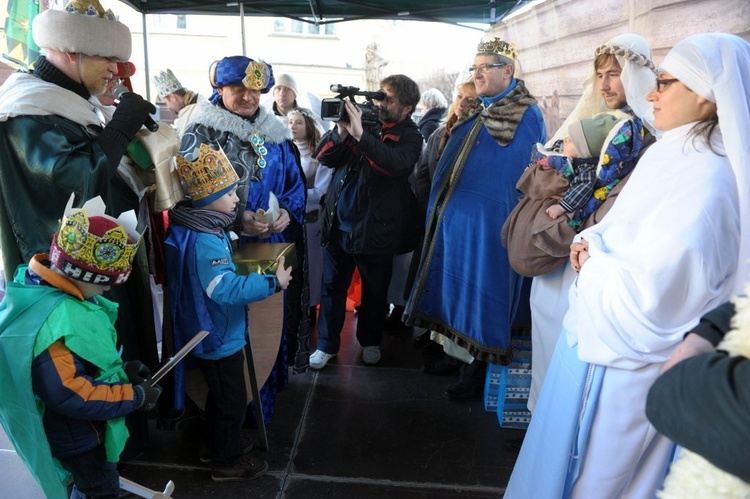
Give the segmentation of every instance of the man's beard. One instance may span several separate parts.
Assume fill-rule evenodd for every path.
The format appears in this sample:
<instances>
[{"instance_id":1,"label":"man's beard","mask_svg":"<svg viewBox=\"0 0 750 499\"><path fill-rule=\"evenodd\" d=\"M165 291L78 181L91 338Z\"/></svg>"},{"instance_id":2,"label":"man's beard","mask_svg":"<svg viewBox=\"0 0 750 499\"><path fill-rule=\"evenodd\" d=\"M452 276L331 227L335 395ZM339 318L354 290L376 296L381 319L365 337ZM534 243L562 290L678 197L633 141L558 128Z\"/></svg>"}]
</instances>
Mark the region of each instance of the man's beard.
<instances>
[{"instance_id":1,"label":"man's beard","mask_svg":"<svg viewBox=\"0 0 750 499\"><path fill-rule=\"evenodd\" d=\"M393 115L386 109L379 109L378 114L378 118L381 123L393 123L397 122L397 121Z\"/></svg>"}]
</instances>

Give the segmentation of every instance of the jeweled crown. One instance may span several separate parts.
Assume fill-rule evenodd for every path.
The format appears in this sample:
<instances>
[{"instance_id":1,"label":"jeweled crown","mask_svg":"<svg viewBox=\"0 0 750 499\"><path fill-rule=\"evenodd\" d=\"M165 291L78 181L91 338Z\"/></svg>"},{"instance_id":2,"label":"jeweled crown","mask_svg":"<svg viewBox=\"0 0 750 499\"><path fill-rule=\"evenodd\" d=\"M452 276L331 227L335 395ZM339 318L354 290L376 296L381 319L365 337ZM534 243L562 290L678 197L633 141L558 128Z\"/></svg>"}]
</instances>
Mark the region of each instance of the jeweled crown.
<instances>
[{"instance_id":1,"label":"jeweled crown","mask_svg":"<svg viewBox=\"0 0 750 499\"><path fill-rule=\"evenodd\" d=\"M137 219L133 210L123 213L116 219L105 214L105 204L100 197L89 199L80 210L71 208L75 196L71 195L66 207L59 229L53 237L49 257L51 262L65 274L76 280L104 285L119 284L126 281L131 272L131 265L137 251L141 236L136 229Z\"/></svg>"},{"instance_id":2,"label":"jeweled crown","mask_svg":"<svg viewBox=\"0 0 750 499\"><path fill-rule=\"evenodd\" d=\"M239 178L222 149L215 150L205 143L201 143L198 149L198 156L193 162L180 155L177 156L177 172L192 200L194 206L212 197L216 194L239 182Z\"/></svg>"},{"instance_id":3,"label":"jeweled crown","mask_svg":"<svg viewBox=\"0 0 750 499\"><path fill-rule=\"evenodd\" d=\"M504 56L514 62L516 61L518 53L515 44L504 41L496 37L490 40L481 42L477 47L477 54L487 54Z\"/></svg>"},{"instance_id":4,"label":"jeweled crown","mask_svg":"<svg viewBox=\"0 0 750 499\"><path fill-rule=\"evenodd\" d=\"M104 271L124 271L129 268L137 251L139 240L129 244L129 235L123 227L113 222L114 226L99 236L90 232L90 220L84 210L78 210L63 219L57 235L57 245L68 255L77 261Z\"/></svg>"},{"instance_id":5,"label":"jeweled crown","mask_svg":"<svg viewBox=\"0 0 750 499\"><path fill-rule=\"evenodd\" d=\"M246 75L243 79L242 82L245 87L249 89L262 90L267 87L271 76L268 65L261 61L252 61L247 67L245 71Z\"/></svg>"},{"instance_id":6,"label":"jeweled crown","mask_svg":"<svg viewBox=\"0 0 750 499\"><path fill-rule=\"evenodd\" d=\"M182 85L170 69L161 72L153 78L159 98L163 99L170 94L183 88L185 88Z\"/></svg>"}]
</instances>

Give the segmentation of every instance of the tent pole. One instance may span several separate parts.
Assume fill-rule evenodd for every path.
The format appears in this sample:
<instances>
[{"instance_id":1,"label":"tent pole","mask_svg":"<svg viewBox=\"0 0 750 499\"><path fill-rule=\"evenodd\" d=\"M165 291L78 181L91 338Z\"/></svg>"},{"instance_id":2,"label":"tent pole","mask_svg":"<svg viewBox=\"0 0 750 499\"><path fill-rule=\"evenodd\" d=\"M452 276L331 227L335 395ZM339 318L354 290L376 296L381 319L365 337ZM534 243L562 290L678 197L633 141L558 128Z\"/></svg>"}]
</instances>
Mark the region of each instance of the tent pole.
<instances>
[{"instance_id":1,"label":"tent pole","mask_svg":"<svg viewBox=\"0 0 750 499\"><path fill-rule=\"evenodd\" d=\"M246 57L246 45L245 34L244 11L244 5L241 1L239 4L241 24L241 28L242 50L242 55Z\"/></svg>"},{"instance_id":2,"label":"tent pole","mask_svg":"<svg viewBox=\"0 0 750 499\"><path fill-rule=\"evenodd\" d=\"M148 50L148 41L147 31L146 14L142 12L143 45L144 43L144 63L145 67L144 70L145 74L146 94L146 100L150 102L151 101L150 92L150 77Z\"/></svg>"}]
</instances>

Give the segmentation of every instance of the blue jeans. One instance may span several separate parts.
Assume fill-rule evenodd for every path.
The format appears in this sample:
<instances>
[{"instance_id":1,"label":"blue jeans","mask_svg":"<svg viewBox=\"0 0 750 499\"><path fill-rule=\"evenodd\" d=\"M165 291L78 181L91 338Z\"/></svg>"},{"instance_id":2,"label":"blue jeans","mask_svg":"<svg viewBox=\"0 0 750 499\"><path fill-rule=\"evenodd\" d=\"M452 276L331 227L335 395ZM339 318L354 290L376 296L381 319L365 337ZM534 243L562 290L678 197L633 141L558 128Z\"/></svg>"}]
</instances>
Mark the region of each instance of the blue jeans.
<instances>
[{"instance_id":1,"label":"blue jeans","mask_svg":"<svg viewBox=\"0 0 750 499\"><path fill-rule=\"evenodd\" d=\"M345 321L347 291L350 285L355 267L359 270L362 281L362 301L359 309L356 333L358 341L363 347L380 345L389 305L387 295L392 273L393 254L351 254L344 250L350 245L349 233L332 230L329 244L324 250L322 291L321 296L321 311L318 326L319 335L317 345L318 349L330 354L338 353L340 345L340 335Z\"/></svg>"}]
</instances>

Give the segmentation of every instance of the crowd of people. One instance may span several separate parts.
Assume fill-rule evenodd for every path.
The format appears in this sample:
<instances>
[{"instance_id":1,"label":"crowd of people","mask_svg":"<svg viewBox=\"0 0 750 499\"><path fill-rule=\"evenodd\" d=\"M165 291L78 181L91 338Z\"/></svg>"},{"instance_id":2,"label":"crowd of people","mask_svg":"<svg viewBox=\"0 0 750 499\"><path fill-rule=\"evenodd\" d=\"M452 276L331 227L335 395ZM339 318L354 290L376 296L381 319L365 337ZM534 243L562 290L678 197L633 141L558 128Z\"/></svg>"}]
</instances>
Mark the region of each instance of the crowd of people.
<instances>
[{"instance_id":1,"label":"crowd of people","mask_svg":"<svg viewBox=\"0 0 750 499\"><path fill-rule=\"evenodd\" d=\"M199 458L211 464L214 481L256 479L269 469L242 431L256 412L262 424L272 421L276 396L292 373L324 369L338 354L347 308L347 294L356 272L363 288L355 332L365 366L381 363L383 330L393 326L424 330L415 342L441 354L425 364L425 373L457 375L444 394L454 403L481 396L488 364L508 365L513 359L512 331L530 309L532 345L531 421L504 497L652 497L681 481L667 478L678 444L684 447L674 474L692 453L705 457L698 465L738 478L732 486L748 492L748 355L743 321L730 332L734 297L744 293L750 254L750 147L742 135L749 127L750 44L736 35L714 33L690 36L676 44L657 67L647 40L636 34L621 34L598 47L578 105L549 140L538 101L517 73L521 55L512 42L493 37L478 43L468 81L459 81L450 99L400 73L378 78L377 123L363 119L363 108L345 99L342 119L328 127L290 74L275 75L271 64L240 55L220 58L207 71L212 94L208 99L184 87L169 68L154 77L159 101L177 116L169 131L175 144L171 171L149 178L134 143L144 140L155 106L132 91L116 93L120 62L130 59L132 34L110 11L73 0L62 10L48 10L34 18L33 37L44 53L29 72L14 73L0 88L0 245L7 283L0 307L0 373L6 386L0 394L0 422L48 497L66 497L66 477L72 477L72 493L85 497L118 497L117 460L147 428L148 411L169 419L190 410L185 369L198 368L207 387L207 400L197 401L206 423ZM261 381L260 398L248 403L249 304L283 293L282 319L271 373ZM236 251L267 244L295 245L293 266L282 255L269 271L242 271L231 258ZM209 333L161 386L150 382L147 365L158 365L157 336L172 353L204 329ZM171 175L182 194L164 209L156 210L145 185ZM155 284L164 284L164 321L155 312ZM523 212L534 224L503 225ZM737 317L747 316L747 299L738 300ZM533 183L555 177L557 191ZM710 438L696 438L698 424L710 428ZM533 246L538 257L532 263L525 251Z\"/></svg>"}]
</instances>

